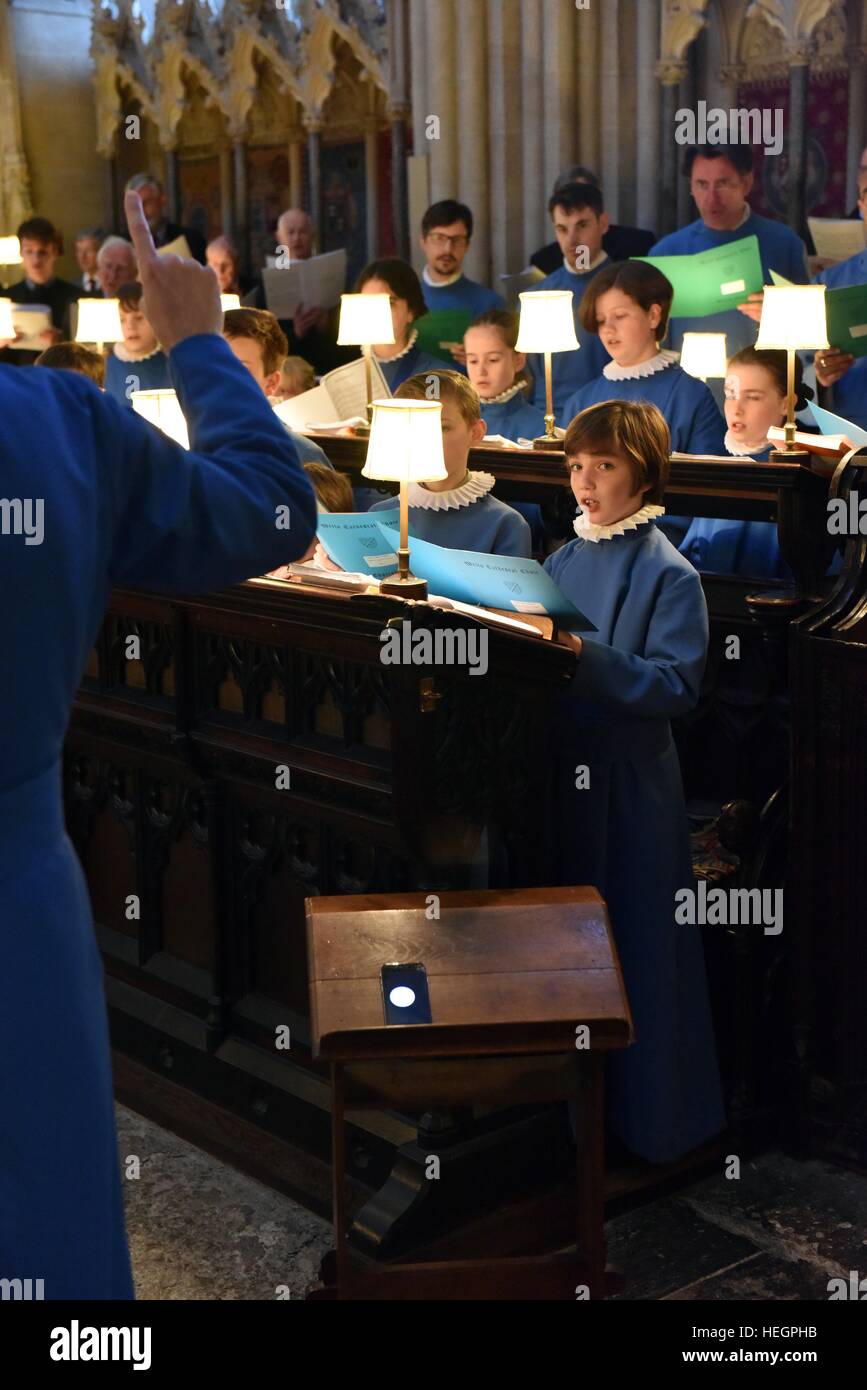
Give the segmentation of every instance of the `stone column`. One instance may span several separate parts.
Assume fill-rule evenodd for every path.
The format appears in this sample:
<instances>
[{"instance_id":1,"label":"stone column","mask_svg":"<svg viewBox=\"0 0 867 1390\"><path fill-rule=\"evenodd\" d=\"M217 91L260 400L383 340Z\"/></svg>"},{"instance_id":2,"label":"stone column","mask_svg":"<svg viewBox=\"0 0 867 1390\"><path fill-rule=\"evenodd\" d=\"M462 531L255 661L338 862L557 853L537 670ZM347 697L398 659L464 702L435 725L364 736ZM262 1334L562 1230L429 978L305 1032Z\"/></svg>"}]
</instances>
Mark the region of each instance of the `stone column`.
<instances>
[{"instance_id":1,"label":"stone column","mask_svg":"<svg viewBox=\"0 0 867 1390\"><path fill-rule=\"evenodd\" d=\"M390 124L392 161L391 170L392 204L392 225L395 254L402 259L410 259L408 201L407 160L407 128L408 108L404 106L389 106L388 114Z\"/></svg>"},{"instance_id":2,"label":"stone column","mask_svg":"<svg viewBox=\"0 0 867 1390\"><path fill-rule=\"evenodd\" d=\"M727 110L736 109L738 105L738 88L741 72L737 64L729 64L720 68L718 74L718 80L720 91L720 105Z\"/></svg>"},{"instance_id":3,"label":"stone column","mask_svg":"<svg viewBox=\"0 0 867 1390\"><path fill-rule=\"evenodd\" d=\"M304 116L304 125L307 132L309 196L307 210L314 223L318 244L322 245L322 200L321 177L321 133L323 124L321 118L313 116Z\"/></svg>"},{"instance_id":4,"label":"stone column","mask_svg":"<svg viewBox=\"0 0 867 1390\"><path fill-rule=\"evenodd\" d=\"M176 147L164 149L164 171L165 190L168 202L168 219L176 222L180 221L179 172L179 167L178 153Z\"/></svg>"},{"instance_id":5,"label":"stone column","mask_svg":"<svg viewBox=\"0 0 867 1390\"><path fill-rule=\"evenodd\" d=\"M661 237L677 227L677 191L681 146L677 145L674 138L676 111L678 107L680 84L685 73L685 64L681 62L662 61L657 68L657 75L661 84L661 106L660 167L661 171L660 212L657 229Z\"/></svg>"},{"instance_id":6,"label":"stone column","mask_svg":"<svg viewBox=\"0 0 867 1390\"><path fill-rule=\"evenodd\" d=\"M867 76L867 47L859 45L849 49L848 56L849 81L848 90L847 180L845 214L849 211L857 200L858 192L858 166L861 152L867 143Z\"/></svg>"},{"instance_id":7,"label":"stone column","mask_svg":"<svg viewBox=\"0 0 867 1390\"><path fill-rule=\"evenodd\" d=\"M104 202L105 212L103 225L110 230L123 226L125 221L121 207L121 202L118 165L116 152L114 150L106 160L106 174Z\"/></svg>"},{"instance_id":8,"label":"stone column","mask_svg":"<svg viewBox=\"0 0 867 1390\"><path fill-rule=\"evenodd\" d=\"M428 92L428 75L427 15L431 0L409 0L409 48L410 52L413 147L415 156L429 156L429 145L425 137L425 121L431 110Z\"/></svg>"},{"instance_id":9,"label":"stone column","mask_svg":"<svg viewBox=\"0 0 867 1390\"><path fill-rule=\"evenodd\" d=\"M678 109L697 110L697 91L695 42L690 47L684 63L684 71L678 90ZM677 226L681 227L686 225L692 220L693 210L689 182L681 173L682 165L683 149L678 146L677 157Z\"/></svg>"},{"instance_id":10,"label":"stone column","mask_svg":"<svg viewBox=\"0 0 867 1390\"><path fill-rule=\"evenodd\" d=\"M523 227L519 212L522 196L522 112L519 98L521 74L521 23L520 0L490 0L488 8L488 92L491 271L489 283L496 287L502 274L522 268L524 262ZM524 109L527 119L541 120L541 112Z\"/></svg>"},{"instance_id":11,"label":"stone column","mask_svg":"<svg viewBox=\"0 0 867 1390\"><path fill-rule=\"evenodd\" d=\"M605 209L614 223L618 220L620 200L620 156L623 136L621 120L626 84L620 77L620 48L624 38L622 29L626 21L622 0L607 0L601 8L599 39L600 153L598 172L605 195Z\"/></svg>"},{"instance_id":12,"label":"stone column","mask_svg":"<svg viewBox=\"0 0 867 1390\"><path fill-rule=\"evenodd\" d=\"M458 185L458 103L456 75L457 49L454 0L439 0L435 5L431 5L427 16L428 114L439 119L439 138L426 142L430 158L430 194L432 203L455 196ZM475 78L483 65L483 55L476 55Z\"/></svg>"},{"instance_id":13,"label":"stone column","mask_svg":"<svg viewBox=\"0 0 867 1390\"><path fill-rule=\"evenodd\" d=\"M489 186L487 164L484 153L489 147L488 66L478 58L487 51L487 33L486 24L487 0L459 0L456 52L457 89L455 95L455 118L459 121L457 197L472 210L474 217L474 234L465 264L468 277L490 284L491 267ZM508 89L515 91L517 82Z\"/></svg>"},{"instance_id":14,"label":"stone column","mask_svg":"<svg viewBox=\"0 0 867 1390\"><path fill-rule=\"evenodd\" d=\"M541 9L544 78L543 91L543 115L545 146L545 187L550 190L562 170L575 162L576 150L576 119L574 69L574 53L579 22L585 17L556 0L542 0ZM603 13L618 4L618 0L604 0Z\"/></svg>"},{"instance_id":15,"label":"stone column","mask_svg":"<svg viewBox=\"0 0 867 1390\"><path fill-rule=\"evenodd\" d=\"M577 53L577 66L574 79L578 97L578 137L576 161L600 173L600 151L599 128L600 124L599 47L600 36L599 9L597 4L586 11L576 11Z\"/></svg>"},{"instance_id":16,"label":"stone column","mask_svg":"<svg viewBox=\"0 0 867 1390\"><path fill-rule=\"evenodd\" d=\"M366 253L368 261L375 259L379 254L379 200L378 177L378 121L376 115L370 115L364 120L365 155L366 207Z\"/></svg>"},{"instance_id":17,"label":"stone column","mask_svg":"<svg viewBox=\"0 0 867 1390\"><path fill-rule=\"evenodd\" d=\"M240 257L243 271L249 272L250 266L249 227L247 195L246 145L244 138L234 140L232 149L234 184L234 203L235 217L234 221L235 241Z\"/></svg>"},{"instance_id":18,"label":"stone column","mask_svg":"<svg viewBox=\"0 0 867 1390\"><path fill-rule=\"evenodd\" d=\"M522 105L528 118L521 121L523 192L522 198L524 226L522 267L528 263L531 255L553 238L547 213L547 201L550 190L545 181L543 122L530 114L544 110L544 87L545 79L542 30L539 21L538 0L522 0L520 49L522 69Z\"/></svg>"},{"instance_id":19,"label":"stone column","mask_svg":"<svg viewBox=\"0 0 867 1390\"><path fill-rule=\"evenodd\" d=\"M289 176L289 204L293 207L301 207L303 200L303 136L296 134L289 139L288 146Z\"/></svg>"},{"instance_id":20,"label":"stone column","mask_svg":"<svg viewBox=\"0 0 867 1390\"><path fill-rule=\"evenodd\" d=\"M660 27L660 13L659 0L642 0L636 11L637 33L636 175L637 183L636 224L653 230L658 226L659 204L660 90L656 77L656 67L659 57Z\"/></svg>"},{"instance_id":21,"label":"stone column","mask_svg":"<svg viewBox=\"0 0 867 1390\"><path fill-rule=\"evenodd\" d=\"M218 151L219 163L220 191L220 216L222 233L234 244L236 237L235 217L233 199L232 152L229 143L225 142L220 144Z\"/></svg>"},{"instance_id":22,"label":"stone column","mask_svg":"<svg viewBox=\"0 0 867 1390\"><path fill-rule=\"evenodd\" d=\"M801 236L805 223L806 143L806 111L809 70L809 49L805 44L791 47L789 54L789 126L787 146L788 159L787 214L789 226Z\"/></svg>"}]
</instances>

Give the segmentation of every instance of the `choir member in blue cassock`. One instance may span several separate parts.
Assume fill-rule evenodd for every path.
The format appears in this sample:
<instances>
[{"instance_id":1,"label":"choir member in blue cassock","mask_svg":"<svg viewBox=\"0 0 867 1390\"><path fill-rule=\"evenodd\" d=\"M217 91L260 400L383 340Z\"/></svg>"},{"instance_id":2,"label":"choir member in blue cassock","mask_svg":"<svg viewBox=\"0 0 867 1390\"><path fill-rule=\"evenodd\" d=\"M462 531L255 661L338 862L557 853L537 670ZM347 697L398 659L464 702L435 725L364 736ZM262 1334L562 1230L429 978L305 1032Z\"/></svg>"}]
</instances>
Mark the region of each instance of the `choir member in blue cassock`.
<instances>
[{"instance_id":1,"label":"choir member in blue cassock","mask_svg":"<svg viewBox=\"0 0 867 1390\"><path fill-rule=\"evenodd\" d=\"M413 328L414 323L425 315L427 310L418 278L413 268L405 262L394 257L370 263L362 272L356 286L357 292L365 294L387 294L390 299L395 343L374 345L373 354L385 378L390 391L394 393L400 385L414 375L443 370L443 361L422 350L417 343L418 332Z\"/></svg>"},{"instance_id":2,"label":"choir member in blue cassock","mask_svg":"<svg viewBox=\"0 0 867 1390\"><path fill-rule=\"evenodd\" d=\"M564 426L585 407L613 399L643 400L655 404L664 416L670 432L672 451L694 454L720 454L725 424L712 394L703 382L683 371L674 352L659 349L659 343L664 339L673 295L671 283L655 267L635 260L613 264L600 271L586 291L579 313L586 332L597 334L612 359L598 378L582 387L568 402L559 424Z\"/></svg>"},{"instance_id":3,"label":"choir member in blue cassock","mask_svg":"<svg viewBox=\"0 0 867 1390\"><path fill-rule=\"evenodd\" d=\"M827 390L827 398L821 402L829 409L863 428L867 428L867 357L854 358L837 344L832 344L833 351L818 351L815 360L817 382ZM867 285L867 249L837 265L832 266L817 275L816 281L834 289L857 285ZM867 180L863 180L860 188L858 205L862 218L867 219Z\"/></svg>"},{"instance_id":4,"label":"choir member in blue cassock","mask_svg":"<svg viewBox=\"0 0 867 1390\"><path fill-rule=\"evenodd\" d=\"M606 900L634 1019L636 1043L608 1059L608 1123L630 1150L655 1163L670 1163L720 1131L725 1125L699 927L676 922L677 893L694 886L681 774L669 720L688 713L697 702L707 652L708 617L699 577L656 528L669 460L668 431L657 408L630 401L591 406L571 423L564 442L573 492L581 509L575 538L545 562L546 571L598 629L582 638L566 637L579 656L570 689L561 697L555 736L558 763L556 816L561 883L595 885Z\"/></svg>"},{"instance_id":5,"label":"choir member in blue cassock","mask_svg":"<svg viewBox=\"0 0 867 1390\"><path fill-rule=\"evenodd\" d=\"M725 410L727 429L723 445L728 453L760 462L768 461L773 445L766 440L769 427L783 425L787 415L787 355L784 351L761 350L750 347L741 350L730 359L725 384ZM770 522L746 521L701 517L694 517L677 547L699 571L727 574L740 574L760 578L791 579L791 572L780 551L776 524ZM812 393L803 383L801 361L795 357L796 411L803 409ZM666 518L675 523L679 518Z\"/></svg>"},{"instance_id":6,"label":"choir member in blue cassock","mask_svg":"<svg viewBox=\"0 0 867 1390\"><path fill-rule=\"evenodd\" d=\"M552 354L552 389L554 414L557 419L562 417L567 402L580 387L599 376L609 358L597 335L589 333L582 327L579 314L582 297L595 275L611 262L601 244L608 225L600 190L591 184L571 184L552 195L549 206L555 233L563 254L563 266L535 285L533 293L570 289L573 294L573 313L579 349ZM533 404L544 413L546 408L546 386L543 354L531 354L528 360L534 379Z\"/></svg>"},{"instance_id":7,"label":"choir member in blue cassock","mask_svg":"<svg viewBox=\"0 0 867 1390\"><path fill-rule=\"evenodd\" d=\"M696 254L755 235L758 239L764 282L769 284L771 268L795 284L808 283L805 245L788 226L752 212L747 201L753 185L752 154L749 146L719 144L696 146L687 151L684 167L700 217L686 227L662 238L652 249L651 256ZM671 320L671 347L680 350L684 332L725 332L730 355L741 347L755 344L759 309L749 305L749 314L735 309L719 314L696 318L677 316Z\"/></svg>"},{"instance_id":8,"label":"choir member in blue cassock","mask_svg":"<svg viewBox=\"0 0 867 1390\"><path fill-rule=\"evenodd\" d=\"M432 313L462 311L472 318L491 309L505 308L505 300L498 293L468 278L463 272L463 262L468 252L473 232L473 216L469 207L454 200L445 200L429 207L422 220L420 243L426 262L422 275L422 290L427 307Z\"/></svg>"},{"instance_id":9,"label":"choir member in blue cassock","mask_svg":"<svg viewBox=\"0 0 867 1390\"><path fill-rule=\"evenodd\" d=\"M0 644L5 655L0 732L0 915L4 953L0 973L0 1246L3 1276L42 1278L49 1299L128 1299L134 1296L124 1228L103 976L84 875L63 824L60 757L75 693L114 585L140 585L172 593L208 593L304 554L315 533L314 493L298 462L295 448L260 392L218 336L220 313L214 276L193 264L158 262L136 196L127 194L127 208L153 322L171 351L171 366L190 429L193 450L187 452L74 372L0 370L0 436L4 491L9 498L40 499L21 509L21 528L0 534ZM194 337L168 330L186 313ZM288 507L292 529L276 527L277 508ZM154 311L160 286L166 299L161 323Z\"/></svg>"},{"instance_id":10,"label":"choir member in blue cassock","mask_svg":"<svg viewBox=\"0 0 867 1390\"><path fill-rule=\"evenodd\" d=\"M442 419L444 461L448 476L445 480L409 485L410 529L417 538L449 548L524 557L531 555L531 535L528 523L521 514L492 495L495 479L492 475L468 470L469 450L482 441L484 430L478 395L467 379L458 372L442 369L438 374ZM403 384L396 394L401 399L430 400L427 376L418 376ZM387 498L370 508L371 512L396 509L396 498Z\"/></svg>"},{"instance_id":11,"label":"choir member in blue cassock","mask_svg":"<svg viewBox=\"0 0 867 1390\"><path fill-rule=\"evenodd\" d=\"M105 390L122 405L132 409L131 392L172 388L168 361L142 309L142 286L136 282L122 285L118 291L119 313L122 335L122 340L114 344L105 365Z\"/></svg>"}]
</instances>

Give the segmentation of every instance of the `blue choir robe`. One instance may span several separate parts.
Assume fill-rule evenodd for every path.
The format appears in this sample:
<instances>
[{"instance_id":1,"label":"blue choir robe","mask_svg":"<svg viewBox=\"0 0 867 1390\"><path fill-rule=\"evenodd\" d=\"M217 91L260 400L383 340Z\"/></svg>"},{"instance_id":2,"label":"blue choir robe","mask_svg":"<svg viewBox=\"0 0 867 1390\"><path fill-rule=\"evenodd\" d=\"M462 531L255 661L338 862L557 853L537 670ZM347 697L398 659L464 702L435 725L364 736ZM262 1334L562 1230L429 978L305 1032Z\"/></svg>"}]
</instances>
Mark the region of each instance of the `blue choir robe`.
<instances>
[{"instance_id":1,"label":"blue choir robe","mask_svg":"<svg viewBox=\"0 0 867 1390\"><path fill-rule=\"evenodd\" d=\"M656 405L666 419L671 435L672 452L719 455L723 452L723 441L726 429L724 419L709 389L703 382L687 373L675 362L664 369L643 377L618 380L610 380L603 375L580 389L569 401L558 423L564 427L582 410L594 404L614 400L646 401Z\"/></svg>"},{"instance_id":2,"label":"blue choir robe","mask_svg":"<svg viewBox=\"0 0 867 1390\"><path fill-rule=\"evenodd\" d=\"M699 927L675 923L676 891L695 888L680 769L669 721L690 711L696 705L707 653L708 617L699 577L652 523L597 543L576 538L546 560L545 567L562 590L599 629L586 635L570 688L560 697L556 717L556 803L549 821L559 837L560 883L595 885L606 900L635 1024L636 1043L609 1056L606 1090L609 1125L631 1150L654 1163L669 1163L720 1131L725 1123ZM589 787L577 789L575 768L589 767Z\"/></svg>"},{"instance_id":3,"label":"blue choir robe","mask_svg":"<svg viewBox=\"0 0 867 1390\"><path fill-rule=\"evenodd\" d=\"M772 522L748 521L703 517L693 517L683 538L678 545L679 550L701 573L736 574L757 578L792 579L791 571L780 551L776 524ZM774 445L768 444L765 448L743 455L757 462L767 462Z\"/></svg>"},{"instance_id":4,"label":"blue choir robe","mask_svg":"<svg viewBox=\"0 0 867 1390\"><path fill-rule=\"evenodd\" d=\"M168 356L160 348L141 360L125 361L117 357L114 352L110 353L105 363L105 391L122 405L129 409L133 408L129 393L134 390L172 389L173 384L170 376Z\"/></svg>"},{"instance_id":5,"label":"blue choir robe","mask_svg":"<svg viewBox=\"0 0 867 1390\"><path fill-rule=\"evenodd\" d=\"M830 388L823 388L825 392L821 402L829 409L863 428L867 428L867 357L857 357L849 371ZM862 284L867 284L867 249L837 265L828 268L817 275L816 282L825 284L831 289ZM845 351L845 344L831 344Z\"/></svg>"},{"instance_id":6,"label":"blue choir robe","mask_svg":"<svg viewBox=\"0 0 867 1390\"><path fill-rule=\"evenodd\" d=\"M659 240L649 254L653 256L695 254L754 235L758 238L764 281L771 284L770 269L774 270L796 284L806 284L809 280L804 242L787 226L753 212L742 226L731 231L716 231L708 228L701 218ZM736 309L703 317L678 317L670 320L669 346L680 351L684 332L722 332L726 334L727 355L731 356L741 348L755 343L759 324Z\"/></svg>"},{"instance_id":7,"label":"blue choir robe","mask_svg":"<svg viewBox=\"0 0 867 1390\"><path fill-rule=\"evenodd\" d=\"M73 371L0 369L0 435L5 491L9 497L44 499L44 540L28 547L23 535L0 535L0 644L6 657L0 703L0 923L4 943L0 980L0 1252L3 1276L43 1278L46 1299L127 1299L133 1297L119 1170L103 974L84 874L65 830L61 794L61 753L76 690L114 585L139 585L172 593L205 594L302 557L315 535L316 499L291 441L253 380L218 335L199 335L176 345L170 360L194 446L188 452ZM277 529L277 507L287 505L292 529Z\"/></svg>"},{"instance_id":8,"label":"blue choir robe","mask_svg":"<svg viewBox=\"0 0 867 1390\"><path fill-rule=\"evenodd\" d=\"M302 434L295 431L283 422L284 428L295 446L298 457L301 463L315 462L323 465L333 470L334 466L321 447L314 441Z\"/></svg>"},{"instance_id":9,"label":"blue choir robe","mask_svg":"<svg viewBox=\"0 0 867 1390\"><path fill-rule=\"evenodd\" d=\"M443 359L436 358L415 344L411 350L404 355L389 361L377 358L377 363L383 373L390 391L394 394L400 385L414 375L448 370L448 366Z\"/></svg>"},{"instance_id":10,"label":"blue choir robe","mask_svg":"<svg viewBox=\"0 0 867 1390\"><path fill-rule=\"evenodd\" d=\"M529 524L516 510L489 493L465 505L455 508L439 510L409 505L409 519L411 531L416 538L447 548L528 558L531 554L531 536ZM394 510L398 499L391 497L372 505L369 511Z\"/></svg>"},{"instance_id":11,"label":"blue choir robe","mask_svg":"<svg viewBox=\"0 0 867 1390\"><path fill-rule=\"evenodd\" d=\"M573 313L576 336L580 345L577 350L552 354L552 391L555 419L561 419L568 400L579 388L599 376L610 357L596 334L587 332L579 323L578 312L583 293L590 281L598 272L611 264L608 257L594 269L575 273L563 265L535 285L534 292L570 289L573 293ZM545 414L546 405L544 354L529 354L528 365L534 376L533 404Z\"/></svg>"},{"instance_id":12,"label":"blue choir robe","mask_svg":"<svg viewBox=\"0 0 867 1390\"><path fill-rule=\"evenodd\" d=\"M474 318L487 311L505 308L505 301L501 295L463 275L451 285L430 285L423 274L421 278L421 289L429 312L454 311L466 311Z\"/></svg>"},{"instance_id":13,"label":"blue choir robe","mask_svg":"<svg viewBox=\"0 0 867 1390\"><path fill-rule=\"evenodd\" d=\"M545 433L544 413L528 401L523 392L520 392L507 401L498 403L482 400L481 405L482 417L486 425L486 435L500 436L514 442L523 439L533 440Z\"/></svg>"}]
</instances>

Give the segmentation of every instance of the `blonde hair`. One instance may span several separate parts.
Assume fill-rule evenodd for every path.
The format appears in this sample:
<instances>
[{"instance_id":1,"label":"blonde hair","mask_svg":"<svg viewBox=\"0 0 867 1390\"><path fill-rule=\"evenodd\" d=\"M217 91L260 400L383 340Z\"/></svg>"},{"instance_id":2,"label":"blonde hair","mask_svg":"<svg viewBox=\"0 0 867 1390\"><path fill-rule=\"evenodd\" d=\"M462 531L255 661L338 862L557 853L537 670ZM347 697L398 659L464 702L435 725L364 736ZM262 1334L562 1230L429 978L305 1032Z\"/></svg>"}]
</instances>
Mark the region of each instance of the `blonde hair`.
<instances>
[{"instance_id":1,"label":"blonde hair","mask_svg":"<svg viewBox=\"0 0 867 1390\"><path fill-rule=\"evenodd\" d=\"M455 371L445 369L418 374L409 378L395 390L395 398L448 401L455 404L462 418L469 427L481 420L481 404L479 396L475 389L464 375ZM437 389L432 388L435 380L438 384Z\"/></svg>"}]
</instances>

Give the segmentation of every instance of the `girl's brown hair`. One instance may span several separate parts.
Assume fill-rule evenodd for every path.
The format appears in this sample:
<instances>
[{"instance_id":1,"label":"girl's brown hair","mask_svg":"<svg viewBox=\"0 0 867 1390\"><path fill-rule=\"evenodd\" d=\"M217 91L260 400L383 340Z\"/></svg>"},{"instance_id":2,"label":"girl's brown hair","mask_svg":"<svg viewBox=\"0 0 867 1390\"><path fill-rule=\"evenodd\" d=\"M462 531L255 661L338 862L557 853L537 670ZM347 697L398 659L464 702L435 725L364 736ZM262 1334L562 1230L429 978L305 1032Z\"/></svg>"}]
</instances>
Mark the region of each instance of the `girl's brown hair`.
<instances>
[{"instance_id":1,"label":"girl's brown hair","mask_svg":"<svg viewBox=\"0 0 867 1390\"><path fill-rule=\"evenodd\" d=\"M665 336L674 293L672 284L656 267L641 261L626 261L612 264L594 275L584 292L579 309L580 322L586 331L598 334L597 305L600 296L613 288L618 288L647 312L654 304L661 308L660 322L655 331L658 340L662 341Z\"/></svg>"},{"instance_id":2,"label":"girl's brown hair","mask_svg":"<svg viewBox=\"0 0 867 1390\"><path fill-rule=\"evenodd\" d=\"M590 406L575 417L567 428L564 443L567 464L580 452L618 454L630 464L635 493L646 487L645 502L660 504L663 500L670 464L670 434L665 418L656 406L649 403L615 400Z\"/></svg>"}]
</instances>

